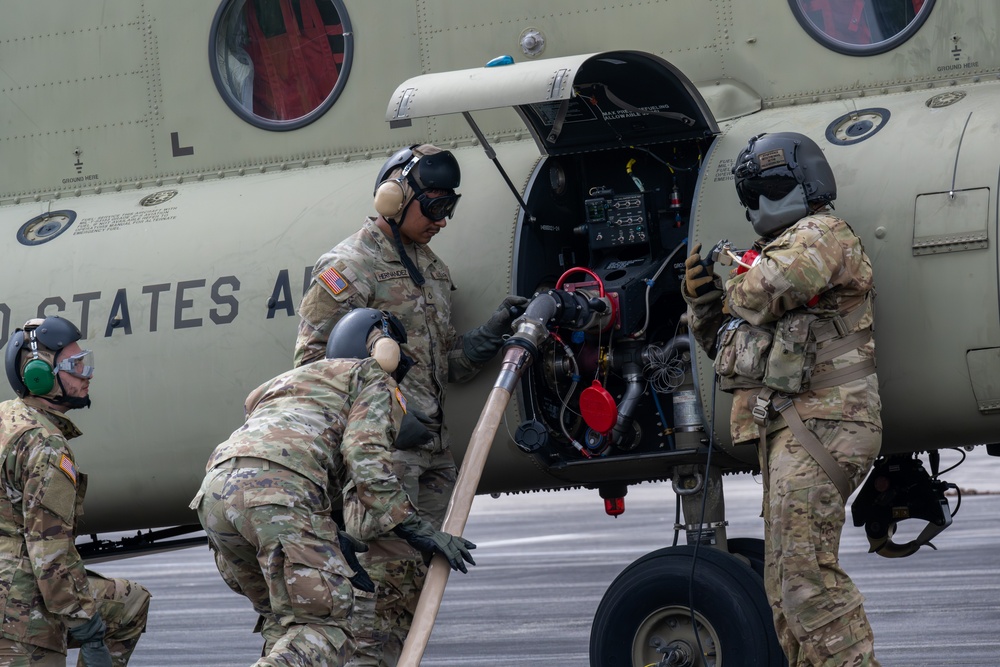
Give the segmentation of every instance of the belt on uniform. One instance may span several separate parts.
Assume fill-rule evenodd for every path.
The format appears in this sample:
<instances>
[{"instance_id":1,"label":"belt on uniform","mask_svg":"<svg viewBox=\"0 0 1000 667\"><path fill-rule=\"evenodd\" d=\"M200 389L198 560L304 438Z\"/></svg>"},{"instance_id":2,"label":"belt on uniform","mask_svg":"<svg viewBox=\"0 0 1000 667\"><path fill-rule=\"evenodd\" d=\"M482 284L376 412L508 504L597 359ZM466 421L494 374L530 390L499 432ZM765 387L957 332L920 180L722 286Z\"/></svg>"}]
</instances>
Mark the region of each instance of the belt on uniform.
<instances>
[{"instance_id":1,"label":"belt on uniform","mask_svg":"<svg viewBox=\"0 0 1000 667\"><path fill-rule=\"evenodd\" d=\"M220 463L214 468L244 468L266 470L281 470L294 472L291 468L267 459L256 457L241 456L243 457L234 457Z\"/></svg>"}]
</instances>

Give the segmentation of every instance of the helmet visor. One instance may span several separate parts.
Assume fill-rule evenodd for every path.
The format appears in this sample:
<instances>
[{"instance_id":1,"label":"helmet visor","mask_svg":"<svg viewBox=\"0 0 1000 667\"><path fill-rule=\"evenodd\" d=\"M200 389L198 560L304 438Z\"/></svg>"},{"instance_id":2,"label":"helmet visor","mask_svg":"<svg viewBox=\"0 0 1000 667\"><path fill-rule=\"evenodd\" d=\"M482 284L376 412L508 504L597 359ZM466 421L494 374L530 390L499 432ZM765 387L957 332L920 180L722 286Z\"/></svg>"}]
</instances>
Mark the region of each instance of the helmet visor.
<instances>
[{"instance_id":1,"label":"helmet visor","mask_svg":"<svg viewBox=\"0 0 1000 667\"><path fill-rule=\"evenodd\" d=\"M62 371L81 379L92 379L94 372L94 355L92 351L88 350L84 350L79 353L63 359L57 363L55 368L57 372Z\"/></svg>"},{"instance_id":2,"label":"helmet visor","mask_svg":"<svg viewBox=\"0 0 1000 667\"><path fill-rule=\"evenodd\" d=\"M433 221L438 221L452 217L456 208L461 195L453 193L434 197L429 196L427 192L421 192L416 198L424 216Z\"/></svg>"},{"instance_id":3,"label":"helmet visor","mask_svg":"<svg viewBox=\"0 0 1000 667\"><path fill-rule=\"evenodd\" d=\"M778 201L784 198L799 184L794 176L787 172L783 174L776 174L769 176L757 176L752 178L738 179L736 185L737 192L741 203L749 209L757 210L759 206L759 200L761 196L773 201Z\"/></svg>"}]
</instances>

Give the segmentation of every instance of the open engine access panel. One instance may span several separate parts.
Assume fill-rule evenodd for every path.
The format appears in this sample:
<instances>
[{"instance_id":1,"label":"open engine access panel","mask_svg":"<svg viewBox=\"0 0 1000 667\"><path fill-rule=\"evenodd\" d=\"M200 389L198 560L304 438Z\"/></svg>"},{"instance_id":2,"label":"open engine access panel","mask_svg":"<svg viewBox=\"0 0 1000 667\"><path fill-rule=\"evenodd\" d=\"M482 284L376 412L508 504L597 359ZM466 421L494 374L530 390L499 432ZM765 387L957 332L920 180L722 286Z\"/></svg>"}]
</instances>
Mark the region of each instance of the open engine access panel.
<instances>
[{"instance_id":1,"label":"open engine access panel","mask_svg":"<svg viewBox=\"0 0 1000 667\"><path fill-rule=\"evenodd\" d=\"M416 80L436 86L435 94L404 82L389 106L390 122L432 113L427 107L414 115L409 108L432 97L448 100L449 110L438 104L433 113L466 112L500 106L514 106L533 135L543 155L526 187L516 229L513 274L515 292L527 297L550 291L583 292L600 313L579 326L549 326L550 334L517 388L524 419L515 433L516 444L554 476L571 483L606 486L610 479L624 483L666 476L675 464L704 462L706 440L700 400L691 373L691 338L679 322L687 307L680 294L689 225L703 158L719 130L699 91L669 63L648 53L622 51L423 76Z\"/></svg>"}]
</instances>

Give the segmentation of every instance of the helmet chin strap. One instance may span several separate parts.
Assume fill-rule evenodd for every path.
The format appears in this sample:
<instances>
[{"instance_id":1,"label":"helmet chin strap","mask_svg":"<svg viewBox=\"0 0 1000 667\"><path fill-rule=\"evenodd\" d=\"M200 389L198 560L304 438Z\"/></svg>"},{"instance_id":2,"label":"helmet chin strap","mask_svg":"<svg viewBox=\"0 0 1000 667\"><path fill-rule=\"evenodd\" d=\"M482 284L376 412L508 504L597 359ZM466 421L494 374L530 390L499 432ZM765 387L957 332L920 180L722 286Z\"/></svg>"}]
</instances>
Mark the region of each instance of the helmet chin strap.
<instances>
[{"instance_id":1,"label":"helmet chin strap","mask_svg":"<svg viewBox=\"0 0 1000 667\"><path fill-rule=\"evenodd\" d=\"M54 397L42 397L53 403L67 406L68 409L74 409L89 408L91 405L91 400L89 396L79 397L75 397L67 395L66 390L57 372L56 379L61 391L61 395Z\"/></svg>"},{"instance_id":2,"label":"helmet chin strap","mask_svg":"<svg viewBox=\"0 0 1000 667\"><path fill-rule=\"evenodd\" d=\"M747 216L755 231L762 237L772 238L808 213L809 209L805 191L801 184L795 187L781 200L774 201L761 196L758 200L758 210L747 209Z\"/></svg>"},{"instance_id":3,"label":"helmet chin strap","mask_svg":"<svg viewBox=\"0 0 1000 667\"><path fill-rule=\"evenodd\" d=\"M423 286L425 280L417 267L406 252L402 241L399 229L399 224L393 219L385 218L391 228L396 248L403 264L414 283L418 286ZM399 219L403 219L409 206L413 204L415 198L411 198L399 215Z\"/></svg>"}]
</instances>

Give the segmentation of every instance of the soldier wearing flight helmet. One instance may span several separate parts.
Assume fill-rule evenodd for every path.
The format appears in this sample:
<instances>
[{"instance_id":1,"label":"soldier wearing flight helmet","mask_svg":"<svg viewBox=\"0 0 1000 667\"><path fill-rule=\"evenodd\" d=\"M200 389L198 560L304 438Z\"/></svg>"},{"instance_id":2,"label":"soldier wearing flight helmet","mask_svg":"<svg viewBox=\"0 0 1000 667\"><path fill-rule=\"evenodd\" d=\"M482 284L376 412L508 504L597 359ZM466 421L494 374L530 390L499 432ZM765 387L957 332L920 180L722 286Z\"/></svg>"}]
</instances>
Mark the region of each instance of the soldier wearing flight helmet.
<instances>
[{"instance_id":1,"label":"soldier wearing flight helmet","mask_svg":"<svg viewBox=\"0 0 1000 667\"><path fill-rule=\"evenodd\" d=\"M0 634L0 664L13 666L64 665L67 648L80 647L80 662L86 667L125 666L146 626L150 593L140 585L123 579L108 579L85 569L74 542L76 526L81 517L87 479L79 469L68 441L82 434L65 413L70 409L90 407L89 388L94 371L93 354L78 345L82 333L69 321L56 316L31 320L11 336L5 352L5 368L9 383L18 397L0 404L0 583L0 607L4 620Z\"/></svg>"},{"instance_id":2,"label":"soldier wearing flight helmet","mask_svg":"<svg viewBox=\"0 0 1000 667\"><path fill-rule=\"evenodd\" d=\"M461 180L460 166L452 153L427 144L397 150L382 166L375 181L374 206L378 216L368 218L358 232L344 240L316 261L312 283L299 306L300 322L294 360L297 366L320 358L332 326L353 308L367 307L391 311L404 324L409 336L402 349L416 362L401 386L410 401L403 436L396 441L393 458L408 494L420 515L436 527L441 527L457 474L450 448L443 407L448 382L467 382L498 352L514 316L513 308L524 305L528 299L508 295L485 324L459 335L452 324L452 281L449 268L427 245L445 226L462 196L456 193ZM364 539L381 536L361 559L379 588L374 596L360 595L351 620L359 647L352 665L395 665L409 626L426 570L421 557L403 542L387 534L349 497L345 505L345 521Z\"/></svg>"},{"instance_id":3,"label":"soldier wearing flight helmet","mask_svg":"<svg viewBox=\"0 0 1000 667\"><path fill-rule=\"evenodd\" d=\"M753 246L759 257L749 268L737 267L725 283L702 263L697 244L686 262L684 295L694 336L714 360L720 388L733 394L731 433L734 444L756 443L764 482L765 554L765 587L772 606L777 635L791 666L879 665L874 655L872 630L862 605L864 598L840 565L838 553L847 497L863 481L879 452L881 441L880 401L875 366L872 265L859 239L847 223L830 212L837 192L833 173L820 147L806 136L790 131L753 136L733 167L737 193L755 232L761 236Z\"/></svg>"},{"instance_id":4,"label":"soldier wearing flight helmet","mask_svg":"<svg viewBox=\"0 0 1000 667\"><path fill-rule=\"evenodd\" d=\"M212 452L202 486L192 503L206 532L221 576L233 590L247 597L261 618L258 626L266 641L257 667L344 665L354 650L350 619L357 591L374 591L374 585L354 555L368 548L337 525L334 512L348 483L383 531L394 531L415 548L443 554L455 568L465 571L473 543L439 532L418 516L393 469L390 451L406 409L406 400L397 385L410 367L398 346L406 341L405 328L389 313L368 308L351 311L332 329L325 359L287 371L256 388L246 400L246 422Z\"/></svg>"}]
</instances>

